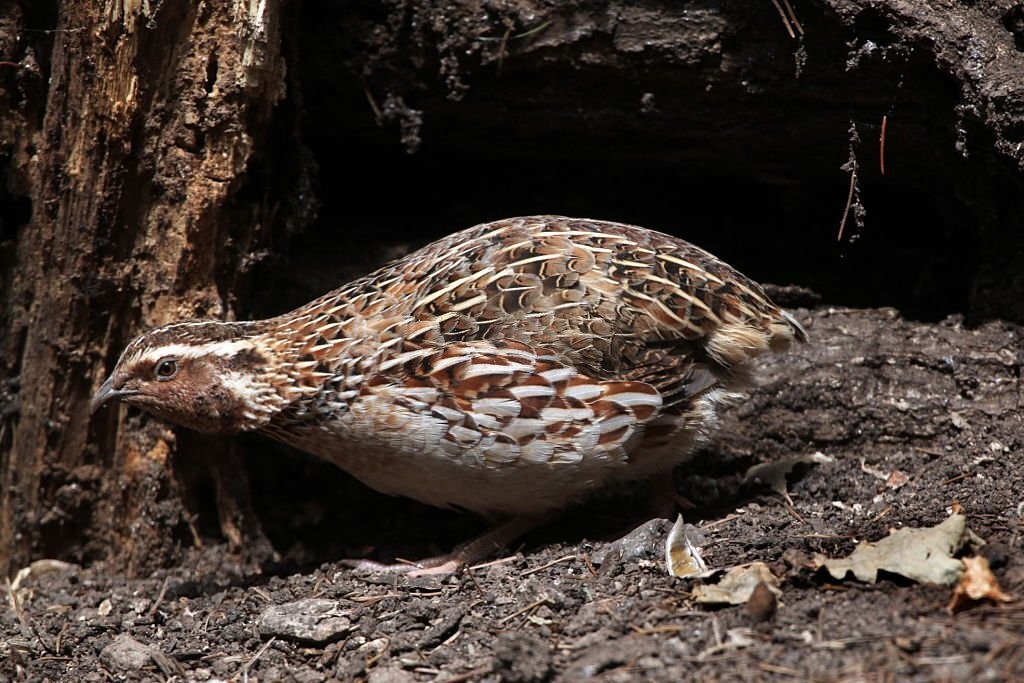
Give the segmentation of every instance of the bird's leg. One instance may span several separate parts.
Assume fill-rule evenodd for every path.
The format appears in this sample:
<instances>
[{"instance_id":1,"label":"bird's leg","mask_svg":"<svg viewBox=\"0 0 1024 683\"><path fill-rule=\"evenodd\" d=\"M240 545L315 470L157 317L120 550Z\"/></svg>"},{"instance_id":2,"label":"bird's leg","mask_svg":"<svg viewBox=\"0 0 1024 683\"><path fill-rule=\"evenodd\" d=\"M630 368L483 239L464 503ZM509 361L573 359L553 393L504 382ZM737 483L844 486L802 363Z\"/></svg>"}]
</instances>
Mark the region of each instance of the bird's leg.
<instances>
[{"instance_id":1,"label":"bird's leg","mask_svg":"<svg viewBox=\"0 0 1024 683\"><path fill-rule=\"evenodd\" d=\"M678 510L694 509L696 505L676 490L673 477L671 471L663 475L654 477L652 481L652 488L650 496L650 510L652 517L674 520Z\"/></svg>"},{"instance_id":2,"label":"bird's leg","mask_svg":"<svg viewBox=\"0 0 1024 683\"><path fill-rule=\"evenodd\" d=\"M380 571L407 572L410 577L450 574L456 571L463 566L473 564L484 558L489 557L538 526L553 518L554 514L540 516L516 517L501 523L487 531L459 545L448 553L423 559L414 563L399 563L391 564L381 563L371 560L348 560L343 563L354 568Z\"/></svg>"}]
</instances>

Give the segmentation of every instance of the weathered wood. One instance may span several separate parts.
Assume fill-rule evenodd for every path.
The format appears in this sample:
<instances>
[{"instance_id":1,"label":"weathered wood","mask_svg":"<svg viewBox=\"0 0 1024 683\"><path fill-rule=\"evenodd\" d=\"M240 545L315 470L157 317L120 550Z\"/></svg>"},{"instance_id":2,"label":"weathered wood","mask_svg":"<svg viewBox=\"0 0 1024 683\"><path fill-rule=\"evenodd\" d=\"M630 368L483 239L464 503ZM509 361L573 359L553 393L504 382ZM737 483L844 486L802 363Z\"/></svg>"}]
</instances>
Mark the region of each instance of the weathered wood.
<instances>
[{"instance_id":1,"label":"weathered wood","mask_svg":"<svg viewBox=\"0 0 1024 683\"><path fill-rule=\"evenodd\" d=\"M3 351L3 364L20 377L18 418L0 476L0 545L13 563L47 554L127 552L130 566L139 570L171 559L178 546L165 527L185 524L186 512L173 502L175 485L167 461L174 439L165 427L149 422L120 429L122 414L108 410L90 418L87 401L127 339L140 329L182 317L230 315L222 289L232 287L244 250L259 242L265 215L230 230L234 194L270 123L274 106L285 92L278 3L109 2L67 2L59 4L44 118L30 139L36 150L25 176L32 203L32 218L19 237Z\"/></svg>"}]
</instances>

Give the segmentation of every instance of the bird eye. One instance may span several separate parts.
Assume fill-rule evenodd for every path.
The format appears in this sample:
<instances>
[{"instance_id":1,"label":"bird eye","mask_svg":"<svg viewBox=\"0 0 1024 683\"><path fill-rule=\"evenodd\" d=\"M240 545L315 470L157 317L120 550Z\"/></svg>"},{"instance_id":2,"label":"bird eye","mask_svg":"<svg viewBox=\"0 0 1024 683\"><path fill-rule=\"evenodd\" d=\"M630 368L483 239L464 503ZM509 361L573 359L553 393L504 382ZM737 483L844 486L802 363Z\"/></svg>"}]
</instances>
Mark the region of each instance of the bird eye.
<instances>
[{"instance_id":1,"label":"bird eye","mask_svg":"<svg viewBox=\"0 0 1024 683\"><path fill-rule=\"evenodd\" d=\"M179 371L178 361L174 358L167 357L159 360L155 366L154 372L155 378L159 381L167 381L174 378Z\"/></svg>"}]
</instances>

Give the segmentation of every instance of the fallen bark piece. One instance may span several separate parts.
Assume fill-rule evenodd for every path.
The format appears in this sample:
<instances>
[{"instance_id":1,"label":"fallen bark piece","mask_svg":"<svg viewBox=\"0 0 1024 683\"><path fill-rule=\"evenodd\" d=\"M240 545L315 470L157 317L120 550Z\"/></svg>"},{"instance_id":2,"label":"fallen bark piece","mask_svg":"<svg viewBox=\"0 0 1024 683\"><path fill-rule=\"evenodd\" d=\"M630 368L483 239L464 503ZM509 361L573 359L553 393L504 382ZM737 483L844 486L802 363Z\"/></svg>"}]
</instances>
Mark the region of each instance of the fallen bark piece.
<instances>
[{"instance_id":1,"label":"fallen bark piece","mask_svg":"<svg viewBox=\"0 0 1024 683\"><path fill-rule=\"evenodd\" d=\"M910 527L892 531L888 536L876 542L861 543L848 558L831 559L816 555L816 565L825 567L834 579L844 579L849 571L857 580L873 584L878 580L878 571L884 571L899 575L914 581L942 585L952 585L958 581L963 571L963 563L953 556L966 545L982 545L982 541L966 527L966 517L961 514L954 514L935 527L920 529Z\"/></svg>"},{"instance_id":2,"label":"fallen bark piece","mask_svg":"<svg viewBox=\"0 0 1024 683\"><path fill-rule=\"evenodd\" d=\"M980 601L985 600L997 603L1001 602L1005 603L1013 601L1013 597L1007 594L1002 590L985 557L975 556L962 559L964 569L962 577L954 589L948 608L950 612L955 613L967 608Z\"/></svg>"},{"instance_id":3,"label":"fallen bark piece","mask_svg":"<svg viewBox=\"0 0 1024 683\"><path fill-rule=\"evenodd\" d=\"M705 604L730 604L735 605L747 603L758 587L762 585L776 597L780 597L782 592L779 586L779 581L772 573L767 565L762 562L755 562L749 565L734 567L727 571L720 581L716 584L696 586L691 593L697 602Z\"/></svg>"},{"instance_id":4,"label":"fallen bark piece","mask_svg":"<svg viewBox=\"0 0 1024 683\"><path fill-rule=\"evenodd\" d=\"M324 599L307 599L268 607L257 620L258 629L261 636L268 637L273 636L316 644L325 644L338 640L350 630L351 624L347 611L342 610L338 601Z\"/></svg>"}]
</instances>

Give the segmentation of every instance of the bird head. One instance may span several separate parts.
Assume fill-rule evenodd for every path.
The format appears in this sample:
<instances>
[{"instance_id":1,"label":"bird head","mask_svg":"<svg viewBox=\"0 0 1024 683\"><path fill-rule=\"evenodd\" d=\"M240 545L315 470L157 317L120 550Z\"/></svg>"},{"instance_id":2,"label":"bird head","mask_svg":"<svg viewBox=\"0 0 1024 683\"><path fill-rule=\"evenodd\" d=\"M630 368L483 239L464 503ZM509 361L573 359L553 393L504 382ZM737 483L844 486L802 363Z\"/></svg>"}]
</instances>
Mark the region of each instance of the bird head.
<instances>
[{"instance_id":1,"label":"bird head","mask_svg":"<svg viewBox=\"0 0 1024 683\"><path fill-rule=\"evenodd\" d=\"M172 324L147 332L133 341L122 354L113 371L92 399L91 409L94 413L110 401L119 400L147 411L165 420L207 433L230 433L258 429L288 402L280 389L282 382L260 345L258 332L253 323L229 323L210 321L198 321Z\"/></svg>"}]
</instances>

